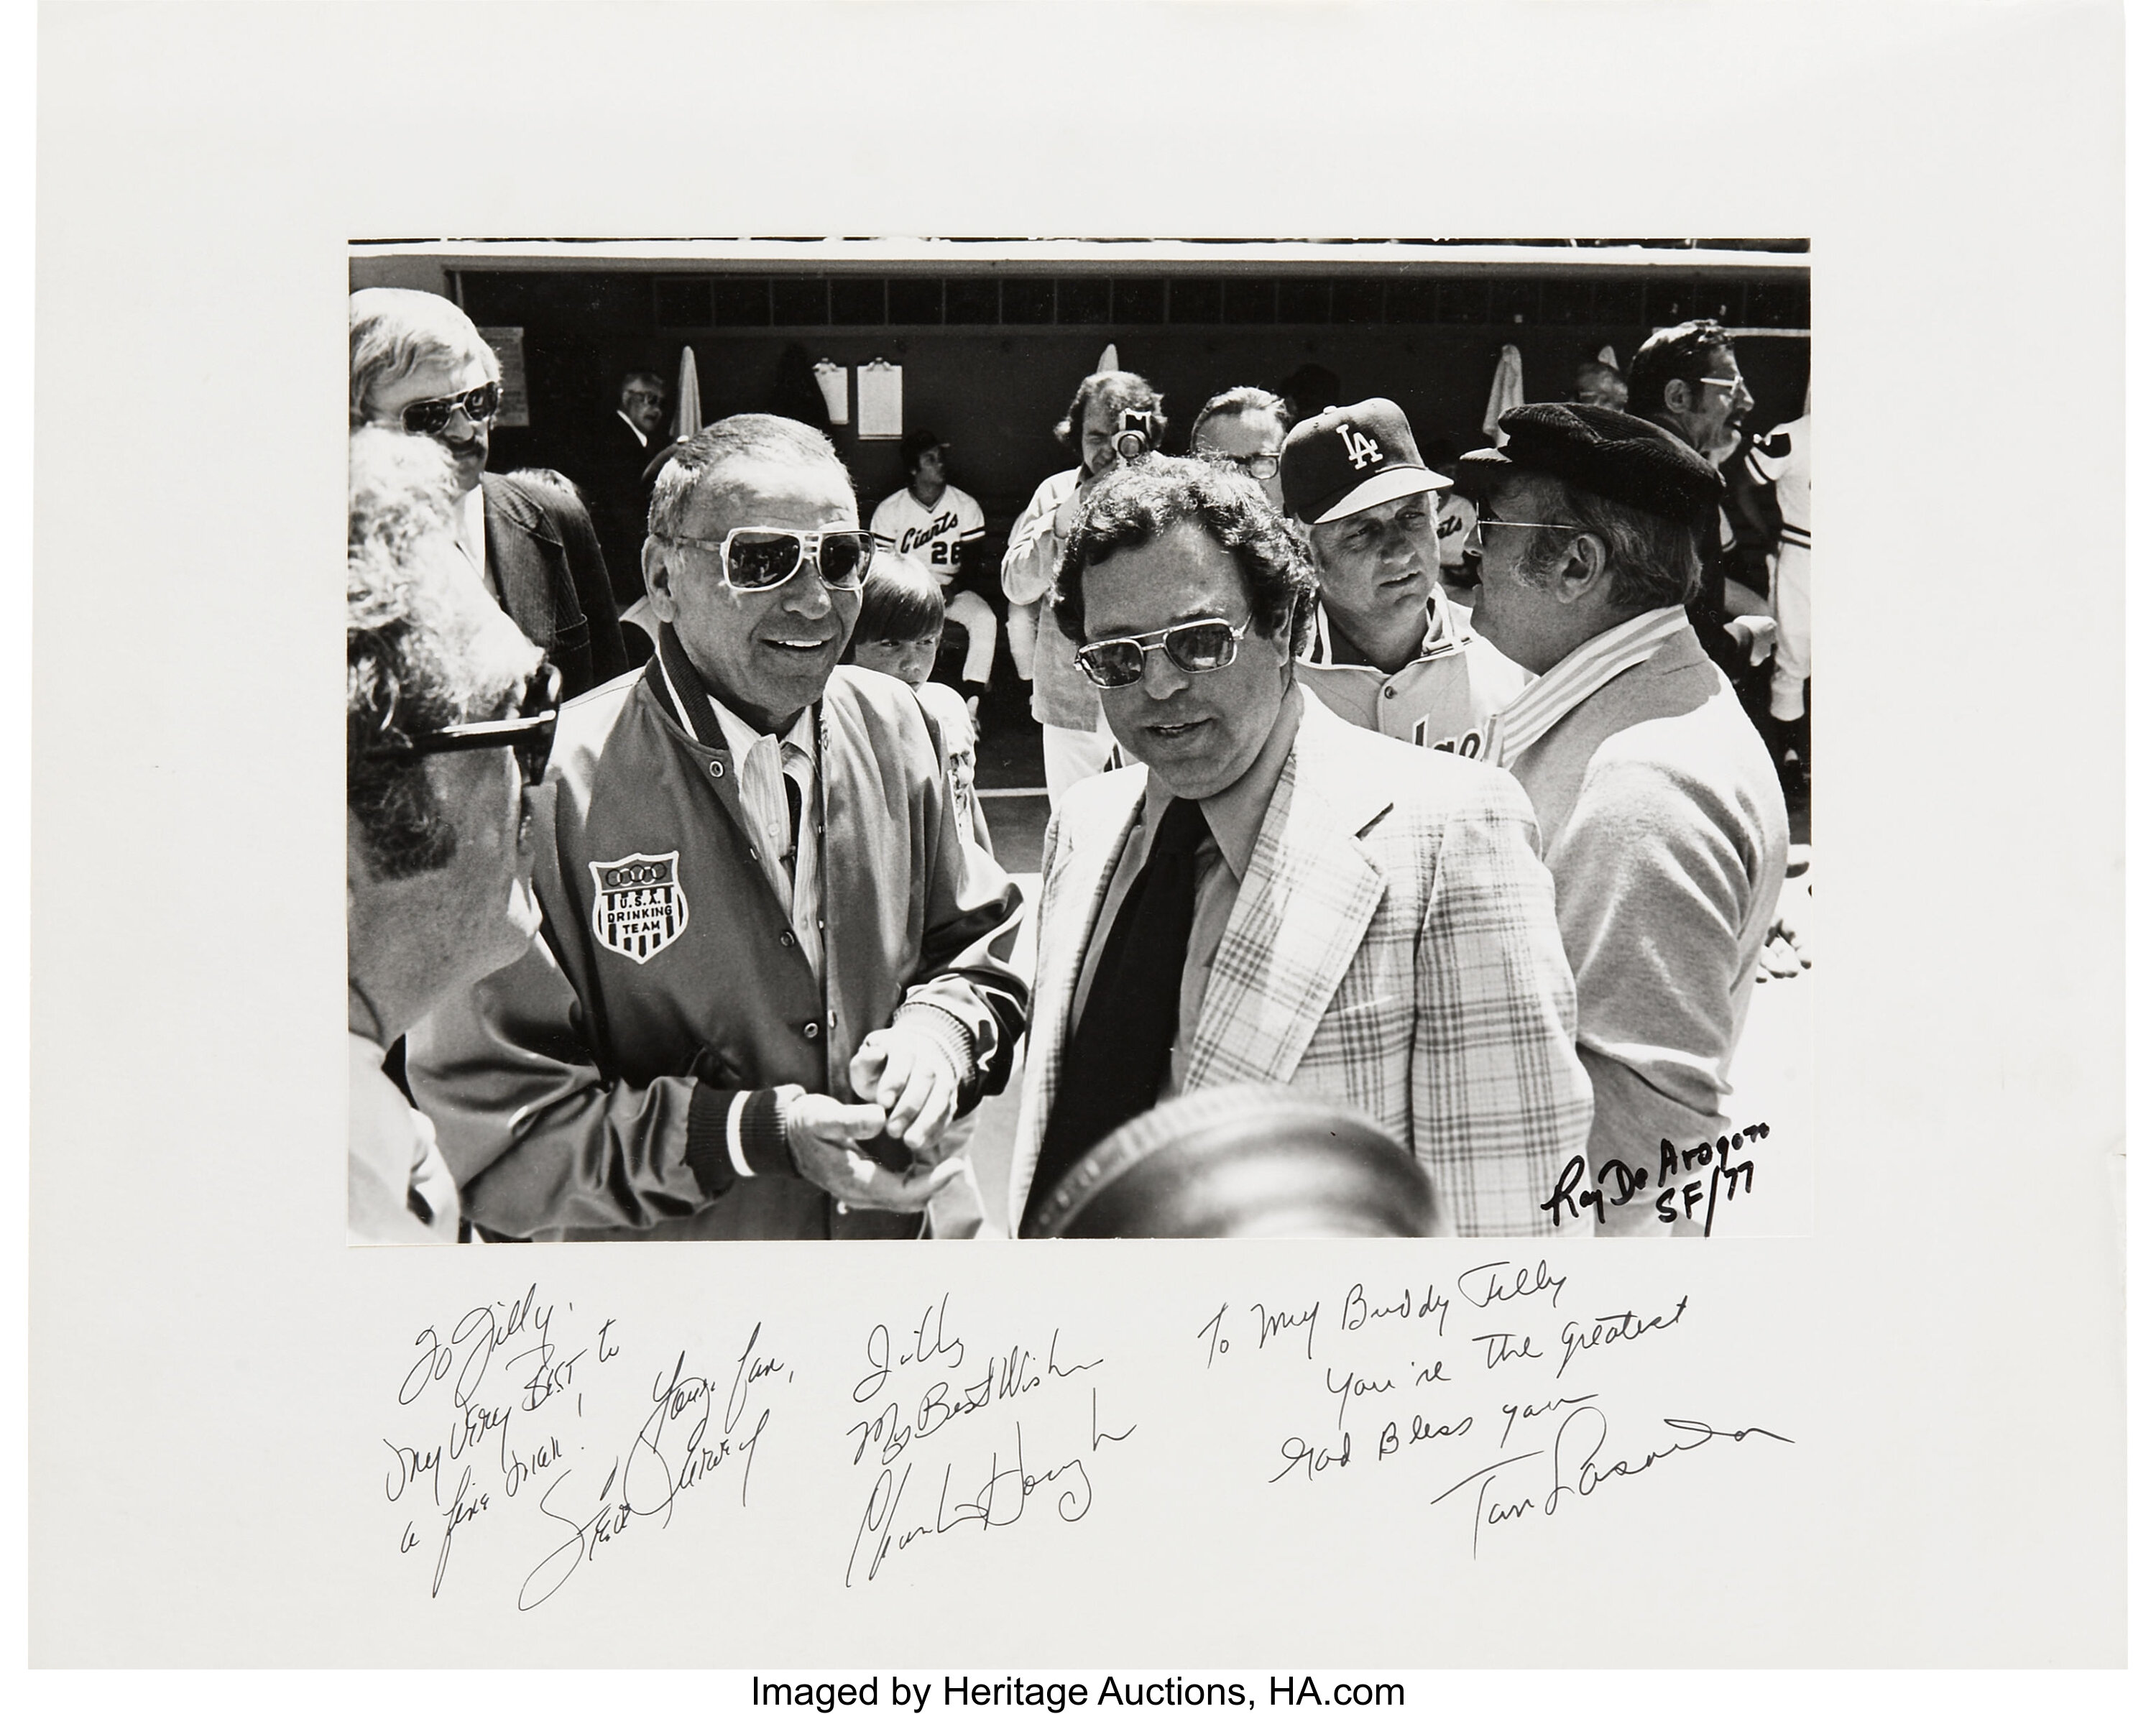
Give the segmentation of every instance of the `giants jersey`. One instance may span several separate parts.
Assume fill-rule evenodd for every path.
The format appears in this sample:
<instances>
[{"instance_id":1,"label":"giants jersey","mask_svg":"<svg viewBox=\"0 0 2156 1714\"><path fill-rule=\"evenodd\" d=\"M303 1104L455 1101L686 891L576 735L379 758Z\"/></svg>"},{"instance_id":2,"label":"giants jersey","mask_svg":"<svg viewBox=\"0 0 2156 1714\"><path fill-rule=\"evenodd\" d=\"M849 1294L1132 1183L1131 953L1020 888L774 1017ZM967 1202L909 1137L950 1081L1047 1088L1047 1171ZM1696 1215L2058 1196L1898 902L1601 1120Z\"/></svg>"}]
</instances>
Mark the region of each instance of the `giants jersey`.
<instances>
[{"instance_id":1,"label":"giants jersey","mask_svg":"<svg viewBox=\"0 0 2156 1714\"><path fill-rule=\"evenodd\" d=\"M960 546L980 541L985 534L984 515L977 502L962 490L947 485L933 509L922 508L908 486L890 495L875 508L870 524L880 547L925 566L946 588L960 570Z\"/></svg>"}]
</instances>

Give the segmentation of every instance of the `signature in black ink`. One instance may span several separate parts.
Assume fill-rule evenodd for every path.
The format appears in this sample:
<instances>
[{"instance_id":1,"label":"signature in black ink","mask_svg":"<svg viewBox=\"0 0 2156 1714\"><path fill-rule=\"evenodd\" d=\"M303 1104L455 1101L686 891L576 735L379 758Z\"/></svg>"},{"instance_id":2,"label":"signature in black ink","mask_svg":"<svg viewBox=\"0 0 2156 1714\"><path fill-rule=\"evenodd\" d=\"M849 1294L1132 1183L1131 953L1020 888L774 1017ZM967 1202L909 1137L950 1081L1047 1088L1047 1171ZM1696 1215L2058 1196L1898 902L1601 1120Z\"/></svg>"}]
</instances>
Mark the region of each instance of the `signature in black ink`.
<instances>
[{"instance_id":1,"label":"signature in black ink","mask_svg":"<svg viewBox=\"0 0 2156 1714\"><path fill-rule=\"evenodd\" d=\"M1609 1209L1624 1207L1654 1182L1658 1191L1655 1203L1656 1220L1666 1224L1691 1219L1703 1201L1706 1204L1703 1235L1711 1236L1717 1209L1723 1200L1753 1190L1753 1161L1730 1162L1732 1155L1770 1134L1770 1127L1763 1121L1678 1151L1669 1139L1661 1139L1656 1172L1613 1156L1595 1170L1593 1187L1581 1188L1589 1172L1585 1156L1575 1155L1568 1161L1549 1198L1537 1205L1551 1216L1553 1229L1560 1228L1566 1215L1583 1219L1591 1210L1598 1224L1605 1223ZM1707 1168L1705 1178L1684 1176ZM1681 1214L1676 1203L1681 1196Z\"/></svg>"},{"instance_id":2,"label":"signature in black ink","mask_svg":"<svg viewBox=\"0 0 2156 1714\"><path fill-rule=\"evenodd\" d=\"M581 1517L555 1505L554 1495L572 1471L564 1469L538 1501L541 1514L567 1527L569 1532L526 1576L518 1594L519 1610L531 1610L556 1593L575 1571L640 1520L656 1519L662 1528L671 1522L677 1499L731 1462L742 1467L737 1504L747 1506L755 1455L773 1414L763 1407L746 1434L735 1432L748 1409L754 1383L786 1373L784 1359L757 1352L762 1324L757 1324L737 1360L716 1434L712 1431L716 1387L711 1378L685 1373L685 1352L678 1352L671 1368L654 1378L652 1407L626 1455L613 1462L600 1487L596 1508ZM552 1455L532 1460L526 1477L553 1463L559 1445L552 1442Z\"/></svg>"},{"instance_id":3,"label":"signature in black ink","mask_svg":"<svg viewBox=\"0 0 2156 1714\"><path fill-rule=\"evenodd\" d=\"M1012 1423L1014 1461L1004 1465L998 1451L992 1451L987 1476L968 1496L952 1497L953 1463L945 1465L933 1522L900 1527L899 1515L913 1465L880 1470L858 1524L843 1582L850 1588L859 1569L865 1582L873 1582L893 1550L902 1551L925 1539L938 1538L968 1524L978 1524L983 1532L1018 1523L1036 1490L1052 1490L1056 1517L1065 1524L1080 1522L1091 1509L1095 1492L1083 1457L1075 1457L1035 1472L1026 1466L1022 1422ZM1134 1422L1117 1431L1100 1427L1097 1388L1091 1399L1091 1451L1130 1437L1138 1425Z\"/></svg>"},{"instance_id":4,"label":"signature in black ink","mask_svg":"<svg viewBox=\"0 0 2156 1714\"><path fill-rule=\"evenodd\" d=\"M1564 1417L1550 1448L1517 1455L1477 1470L1434 1497L1433 1506L1474 1486L1472 1552L1478 1557L1480 1532L1486 1523L1493 1528L1532 1515L1554 1517L1565 1495L1584 1501L1609 1480L1637 1475L1720 1439L1738 1444L1753 1435L1792 1445L1790 1438L1758 1426L1726 1431L1692 1419L1663 1418L1661 1422L1679 1437L1670 1445L1643 1455L1599 1462L1608 1432L1607 1419L1598 1407L1583 1404ZM1495 1501L1488 1496L1500 1471L1548 1459L1548 1487L1537 1490L1540 1477L1529 1470L1507 1482Z\"/></svg>"}]
</instances>

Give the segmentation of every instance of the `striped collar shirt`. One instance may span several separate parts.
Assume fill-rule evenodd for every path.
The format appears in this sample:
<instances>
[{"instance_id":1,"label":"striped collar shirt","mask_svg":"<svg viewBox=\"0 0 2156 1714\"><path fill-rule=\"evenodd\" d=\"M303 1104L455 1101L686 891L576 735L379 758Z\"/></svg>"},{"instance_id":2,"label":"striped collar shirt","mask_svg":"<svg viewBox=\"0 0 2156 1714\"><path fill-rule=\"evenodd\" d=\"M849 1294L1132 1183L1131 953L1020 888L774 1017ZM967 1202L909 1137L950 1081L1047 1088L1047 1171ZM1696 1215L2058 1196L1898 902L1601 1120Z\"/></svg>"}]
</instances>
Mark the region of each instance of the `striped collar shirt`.
<instances>
[{"instance_id":1,"label":"striped collar shirt","mask_svg":"<svg viewBox=\"0 0 2156 1714\"><path fill-rule=\"evenodd\" d=\"M1573 650L1491 718L1486 726L1482 759L1510 767L1570 711L1618 675L1652 656L1668 639L1689 627L1684 607L1671 606L1649 611L1603 632Z\"/></svg>"},{"instance_id":2,"label":"striped collar shirt","mask_svg":"<svg viewBox=\"0 0 2156 1714\"><path fill-rule=\"evenodd\" d=\"M821 844L814 749L814 725L809 710L803 710L783 735L760 734L716 697L706 697L735 762L741 807L755 861L793 927L797 942L819 980L823 971ZM692 733L696 730L670 674L665 679L683 727ZM803 806L798 825L784 788L787 777L794 780Z\"/></svg>"}]
</instances>

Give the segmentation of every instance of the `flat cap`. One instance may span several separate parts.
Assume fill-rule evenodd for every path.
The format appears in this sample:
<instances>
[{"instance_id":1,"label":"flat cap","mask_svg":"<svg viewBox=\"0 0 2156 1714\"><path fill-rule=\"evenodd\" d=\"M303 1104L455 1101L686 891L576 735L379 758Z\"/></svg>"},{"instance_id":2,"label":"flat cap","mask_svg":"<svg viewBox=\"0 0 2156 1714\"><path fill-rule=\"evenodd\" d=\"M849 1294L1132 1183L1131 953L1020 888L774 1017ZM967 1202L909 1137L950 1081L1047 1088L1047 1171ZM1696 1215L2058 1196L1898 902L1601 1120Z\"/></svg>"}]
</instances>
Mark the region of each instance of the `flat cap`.
<instances>
[{"instance_id":1,"label":"flat cap","mask_svg":"<svg viewBox=\"0 0 2156 1714\"><path fill-rule=\"evenodd\" d=\"M1457 484L1466 493L1480 495L1512 471L1551 475L1607 500L1688 524L1721 495L1721 479L1713 467L1676 436L1655 423L1611 408L1586 404L1537 403L1515 408L1498 418L1506 439L1502 448L1476 449L1463 455L1457 466Z\"/></svg>"}]
</instances>

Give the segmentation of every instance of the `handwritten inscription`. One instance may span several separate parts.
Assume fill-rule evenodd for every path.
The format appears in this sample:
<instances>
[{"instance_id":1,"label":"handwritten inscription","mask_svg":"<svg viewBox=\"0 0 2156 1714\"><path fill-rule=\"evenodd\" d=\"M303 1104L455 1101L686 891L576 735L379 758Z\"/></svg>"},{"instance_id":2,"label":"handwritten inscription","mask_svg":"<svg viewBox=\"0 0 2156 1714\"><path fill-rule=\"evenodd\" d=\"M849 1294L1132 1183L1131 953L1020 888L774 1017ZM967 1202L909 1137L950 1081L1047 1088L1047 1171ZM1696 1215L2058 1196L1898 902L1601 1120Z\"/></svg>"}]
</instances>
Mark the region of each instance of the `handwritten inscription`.
<instances>
[{"instance_id":1,"label":"handwritten inscription","mask_svg":"<svg viewBox=\"0 0 2156 1714\"><path fill-rule=\"evenodd\" d=\"M654 1362L629 1352L616 1318L600 1320L588 1340L575 1333L575 1304L548 1301L535 1283L518 1298L476 1306L420 1330L393 1393L400 1434L386 1437L382 1499L402 1515L396 1540L400 1555L433 1547L429 1596L439 1597L463 1545L481 1535L501 1538L497 1557L530 1551L514 1593L519 1609L536 1608L613 1543L635 1531L666 1527L692 1496L721 1488L733 1506L749 1506L757 1454L773 1421L773 1398L793 1380L791 1363L771 1347L761 1322L748 1327L728 1358L709 1371L686 1349L675 1348ZM619 1409L625 1396L635 1407L626 1419Z\"/></svg>"},{"instance_id":2,"label":"handwritten inscription","mask_svg":"<svg viewBox=\"0 0 2156 1714\"><path fill-rule=\"evenodd\" d=\"M1609 1212L1654 1193L1653 1209L1658 1224L1701 1221L1702 1236L1712 1237L1717 1214L1731 1198L1753 1191L1754 1161L1738 1158L1747 1145L1767 1138L1771 1128L1763 1121L1680 1150L1668 1139L1661 1139L1654 1167L1638 1165L1613 1156L1590 1174L1586 1157L1574 1154L1564 1165L1549 1197L1538 1205L1558 1229L1567 1219L1593 1216L1599 1225L1606 1222Z\"/></svg>"},{"instance_id":3,"label":"handwritten inscription","mask_svg":"<svg viewBox=\"0 0 2156 1714\"><path fill-rule=\"evenodd\" d=\"M1480 1261L1447 1280L1353 1281L1312 1301L1220 1303L1192 1319L1194 1374L1224 1377L1245 1365L1274 1393L1324 1401L1316 1421L1287 1420L1292 1431L1253 1445L1250 1471L1261 1486L1281 1491L1370 1481L1404 1482L1431 1507L1435 1527L1458 1518L1470 1557L1481 1555L1493 1532L1531 1518L1553 1519L1623 1478L1748 1449L1794 1445L1792 1436L1750 1421L1710 1421L1696 1408L1666 1414L1630 1397L1631 1348L1677 1350L1698 1323L1687 1291L1661 1302L1601 1304L1580 1300L1594 1288L1572 1280L1581 1261Z\"/></svg>"},{"instance_id":4,"label":"handwritten inscription","mask_svg":"<svg viewBox=\"0 0 2156 1714\"><path fill-rule=\"evenodd\" d=\"M869 1329L863 1348L868 1364L850 1390L854 1403L870 1411L845 1430L853 1466L875 1469L856 1522L842 1580L846 1588L874 1582L892 1557L967 1530L1005 1529L1044 1514L1062 1525L1075 1524L1090 1514L1095 1501L1094 1475L1086 1461L1132 1438L1137 1425L1104 1410L1101 1373L1106 1359L1075 1354L1060 1327L1050 1327L1045 1341L1001 1341L970 1358L946 1295L898 1329L880 1321Z\"/></svg>"}]
</instances>

